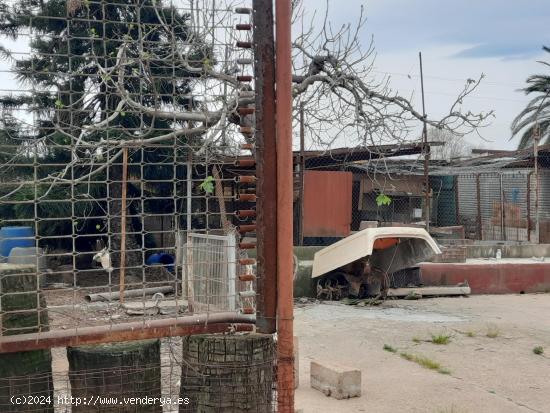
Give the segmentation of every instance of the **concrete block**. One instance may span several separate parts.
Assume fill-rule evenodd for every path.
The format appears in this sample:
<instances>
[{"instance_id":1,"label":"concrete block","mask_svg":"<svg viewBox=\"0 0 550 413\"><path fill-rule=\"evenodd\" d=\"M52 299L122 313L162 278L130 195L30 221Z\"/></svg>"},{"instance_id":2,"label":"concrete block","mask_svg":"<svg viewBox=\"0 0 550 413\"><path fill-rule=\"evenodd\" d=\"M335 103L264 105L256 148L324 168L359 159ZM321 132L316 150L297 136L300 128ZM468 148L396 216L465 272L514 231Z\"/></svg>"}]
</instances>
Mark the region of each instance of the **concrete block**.
<instances>
[{"instance_id":1,"label":"concrete block","mask_svg":"<svg viewBox=\"0 0 550 413\"><path fill-rule=\"evenodd\" d=\"M296 390L299 386L299 344L298 337L294 335L293 340L293 345L294 367L294 387Z\"/></svg>"},{"instance_id":2,"label":"concrete block","mask_svg":"<svg viewBox=\"0 0 550 413\"><path fill-rule=\"evenodd\" d=\"M326 395L338 399L345 399L353 397L359 397L361 394L361 372L360 370L347 367L323 364L312 360L310 370L310 381L311 387L322 392Z\"/></svg>"}]
</instances>

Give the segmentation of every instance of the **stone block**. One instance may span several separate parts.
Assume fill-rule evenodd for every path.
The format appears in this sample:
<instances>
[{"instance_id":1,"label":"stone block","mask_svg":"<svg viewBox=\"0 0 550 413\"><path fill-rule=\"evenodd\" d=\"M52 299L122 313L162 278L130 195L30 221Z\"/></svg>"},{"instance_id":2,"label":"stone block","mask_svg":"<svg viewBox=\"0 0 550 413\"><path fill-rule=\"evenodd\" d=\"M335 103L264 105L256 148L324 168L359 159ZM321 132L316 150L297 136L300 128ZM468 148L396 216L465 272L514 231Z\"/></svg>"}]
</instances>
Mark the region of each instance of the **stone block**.
<instances>
[{"instance_id":1,"label":"stone block","mask_svg":"<svg viewBox=\"0 0 550 413\"><path fill-rule=\"evenodd\" d=\"M331 365L324 363L322 364L312 360L310 371L310 383L313 388L320 391L326 395L338 399L345 399L353 397L359 397L361 394L361 371L357 369L341 366Z\"/></svg>"}]
</instances>

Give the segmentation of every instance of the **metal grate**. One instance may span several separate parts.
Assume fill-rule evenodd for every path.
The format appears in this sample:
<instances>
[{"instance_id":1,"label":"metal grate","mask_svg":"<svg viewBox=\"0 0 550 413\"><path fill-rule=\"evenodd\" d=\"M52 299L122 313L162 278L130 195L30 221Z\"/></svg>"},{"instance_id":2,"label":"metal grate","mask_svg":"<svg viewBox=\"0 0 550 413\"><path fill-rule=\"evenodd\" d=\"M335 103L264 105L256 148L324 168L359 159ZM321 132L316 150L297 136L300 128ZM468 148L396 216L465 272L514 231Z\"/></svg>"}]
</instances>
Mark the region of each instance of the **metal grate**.
<instances>
[{"instance_id":1,"label":"metal grate","mask_svg":"<svg viewBox=\"0 0 550 413\"><path fill-rule=\"evenodd\" d=\"M184 260L182 265L188 298L193 307L194 311L235 311L237 298L236 291L237 282L236 277L237 264L235 234L229 234L225 236L192 233L187 235L187 242L185 248Z\"/></svg>"}]
</instances>

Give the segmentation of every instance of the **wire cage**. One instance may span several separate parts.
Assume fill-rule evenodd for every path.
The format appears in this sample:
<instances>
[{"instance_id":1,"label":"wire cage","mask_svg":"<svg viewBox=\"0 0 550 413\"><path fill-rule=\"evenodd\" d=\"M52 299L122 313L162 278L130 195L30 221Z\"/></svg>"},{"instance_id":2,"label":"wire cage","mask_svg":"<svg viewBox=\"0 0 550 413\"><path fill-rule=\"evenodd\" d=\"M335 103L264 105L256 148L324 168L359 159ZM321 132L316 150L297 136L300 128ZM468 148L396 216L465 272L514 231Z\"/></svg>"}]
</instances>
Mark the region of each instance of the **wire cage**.
<instances>
[{"instance_id":1,"label":"wire cage","mask_svg":"<svg viewBox=\"0 0 550 413\"><path fill-rule=\"evenodd\" d=\"M249 251L256 248L256 218L255 89L252 11L249 5L221 1L149 0L4 0L0 6L0 364L0 411L97 411L89 403L95 396L157 397L156 403L112 405L112 411L199 411L208 411L226 403L224 397L198 397L214 386L229 395L242 394L243 411L272 411L276 397L273 336L239 335L253 329L258 300L263 300L256 283L256 260L249 257ZM176 398L190 393L192 410L158 401L160 397ZM47 400L45 405L26 403L24 408L12 401L12 395ZM224 360L205 362L203 357L218 354L221 343L228 349ZM230 334L202 339L177 336L216 332ZM79 397L79 406L59 397ZM262 396L254 396L261 386Z\"/></svg>"}]
</instances>

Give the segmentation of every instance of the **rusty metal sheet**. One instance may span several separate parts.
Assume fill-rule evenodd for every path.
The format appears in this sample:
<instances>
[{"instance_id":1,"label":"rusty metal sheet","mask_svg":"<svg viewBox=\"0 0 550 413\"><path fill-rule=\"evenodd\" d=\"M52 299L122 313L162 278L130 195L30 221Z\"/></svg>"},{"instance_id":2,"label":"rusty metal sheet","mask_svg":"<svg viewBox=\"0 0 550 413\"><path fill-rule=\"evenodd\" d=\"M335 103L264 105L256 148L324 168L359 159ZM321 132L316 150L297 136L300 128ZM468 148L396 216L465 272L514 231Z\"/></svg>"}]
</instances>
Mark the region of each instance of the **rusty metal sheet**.
<instances>
[{"instance_id":1,"label":"rusty metal sheet","mask_svg":"<svg viewBox=\"0 0 550 413\"><path fill-rule=\"evenodd\" d=\"M305 237L345 237L349 235L352 216L352 173L339 171L305 171L304 178L303 233Z\"/></svg>"}]
</instances>

